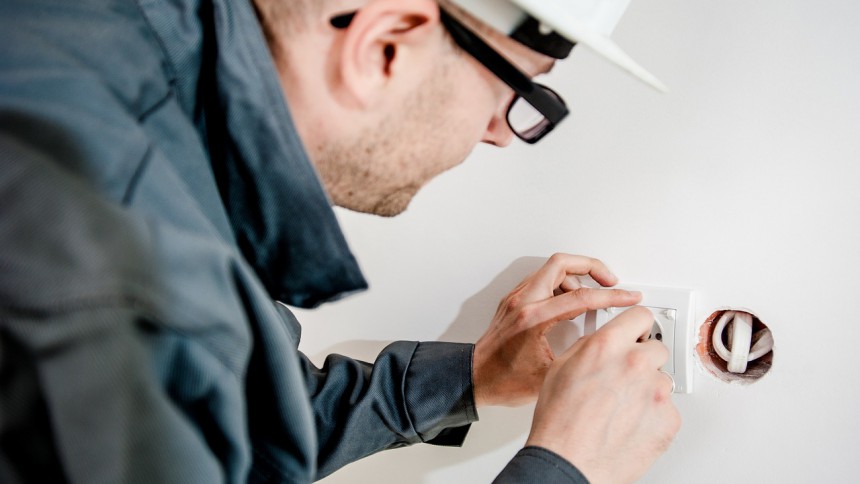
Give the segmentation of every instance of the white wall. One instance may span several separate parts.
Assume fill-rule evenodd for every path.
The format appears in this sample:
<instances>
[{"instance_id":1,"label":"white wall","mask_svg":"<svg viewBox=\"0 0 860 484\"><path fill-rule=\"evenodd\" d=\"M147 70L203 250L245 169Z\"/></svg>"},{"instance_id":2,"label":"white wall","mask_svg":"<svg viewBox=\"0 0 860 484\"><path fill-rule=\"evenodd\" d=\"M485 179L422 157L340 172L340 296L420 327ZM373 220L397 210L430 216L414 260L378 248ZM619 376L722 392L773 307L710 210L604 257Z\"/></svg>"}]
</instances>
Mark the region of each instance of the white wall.
<instances>
[{"instance_id":1,"label":"white wall","mask_svg":"<svg viewBox=\"0 0 860 484\"><path fill-rule=\"evenodd\" d=\"M714 310L728 306L750 308L774 331L776 343L774 369L753 386L728 385L697 369L693 394L674 396L685 423L675 443L642 480L655 483L796 482L860 482L860 363L858 314L860 254L860 4L847 0L636 0L615 32L616 40L672 88L668 96L655 93L581 48L547 79L571 104L573 115L538 146L515 145L507 149L479 148L465 164L439 178L422 192L405 215L389 220L341 212L342 223L372 286L369 292L300 316L304 324L303 350L319 362L332 350L370 360L387 341L399 339L475 341L486 326L498 300L540 261L523 256L547 256L558 250L603 258L624 281L697 289L696 327ZM329 483L434 483L489 482L524 442L533 409L485 408L461 450L423 446L386 452L347 467L325 480Z\"/></svg>"}]
</instances>

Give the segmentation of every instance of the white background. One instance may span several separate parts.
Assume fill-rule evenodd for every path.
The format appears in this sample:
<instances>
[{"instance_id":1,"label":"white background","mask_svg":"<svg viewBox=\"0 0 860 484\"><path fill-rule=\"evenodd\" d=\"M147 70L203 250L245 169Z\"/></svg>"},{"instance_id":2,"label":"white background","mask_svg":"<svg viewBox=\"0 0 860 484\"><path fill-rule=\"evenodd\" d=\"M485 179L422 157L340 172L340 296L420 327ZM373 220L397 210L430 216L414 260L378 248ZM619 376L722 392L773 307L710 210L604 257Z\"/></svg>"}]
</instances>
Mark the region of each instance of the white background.
<instances>
[{"instance_id":1,"label":"white background","mask_svg":"<svg viewBox=\"0 0 860 484\"><path fill-rule=\"evenodd\" d=\"M466 163L437 179L421 192L405 215L390 220L338 211L348 238L371 285L370 291L311 312L298 312L305 331L301 349L319 363L331 351L371 360L385 343L398 339L475 341L489 322L499 299L554 251L586 254L604 259L625 282L694 288L698 293L694 332L716 308L750 308L773 330L776 342L774 367L761 381L749 386L726 384L696 368L693 394L674 396L685 423L671 448L642 480L649 483L860 482L860 323L858 319L860 243L860 3L846 0L635 0L612 36L625 50L670 86L670 94L660 95L581 47L545 80L566 98L573 113L557 130L535 147L516 142L506 150L480 146ZM434 483L489 482L523 443L529 427L532 407L483 409L463 448L415 447L384 452L337 471L326 483Z\"/></svg>"}]
</instances>

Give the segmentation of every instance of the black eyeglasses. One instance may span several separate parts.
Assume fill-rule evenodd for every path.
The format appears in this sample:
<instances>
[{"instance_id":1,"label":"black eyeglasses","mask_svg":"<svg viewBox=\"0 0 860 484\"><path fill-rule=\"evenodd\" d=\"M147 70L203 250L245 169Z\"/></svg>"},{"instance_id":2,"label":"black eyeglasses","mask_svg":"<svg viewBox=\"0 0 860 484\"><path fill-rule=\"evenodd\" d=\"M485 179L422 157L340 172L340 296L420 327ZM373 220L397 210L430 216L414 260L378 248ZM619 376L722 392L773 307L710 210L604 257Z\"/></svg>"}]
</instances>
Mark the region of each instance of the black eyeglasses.
<instances>
[{"instance_id":1,"label":"black eyeglasses","mask_svg":"<svg viewBox=\"0 0 860 484\"><path fill-rule=\"evenodd\" d=\"M473 57L512 89L516 95L507 110L506 117L509 127L515 135L527 143L534 144L547 134L568 115L569 111L560 96L548 87L534 82L525 74L485 42L480 37L442 9L440 9L440 17L441 21L457 45ZM332 18L330 22L336 28L347 28L356 12L352 12Z\"/></svg>"}]
</instances>

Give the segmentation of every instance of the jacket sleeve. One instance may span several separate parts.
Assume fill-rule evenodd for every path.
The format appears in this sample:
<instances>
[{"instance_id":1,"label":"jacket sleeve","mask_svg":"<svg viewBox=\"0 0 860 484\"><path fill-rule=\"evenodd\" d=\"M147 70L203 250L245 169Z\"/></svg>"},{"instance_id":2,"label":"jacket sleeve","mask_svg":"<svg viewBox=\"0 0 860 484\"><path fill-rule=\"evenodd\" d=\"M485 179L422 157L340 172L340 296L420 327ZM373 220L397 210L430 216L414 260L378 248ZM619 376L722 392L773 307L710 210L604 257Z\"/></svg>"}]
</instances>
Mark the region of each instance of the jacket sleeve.
<instances>
[{"instance_id":1,"label":"jacket sleeve","mask_svg":"<svg viewBox=\"0 0 860 484\"><path fill-rule=\"evenodd\" d=\"M300 357L313 409L318 439L318 479L349 463L378 451L424 442L439 445L460 446L463 441L471 423L478 420L472 389L472 356L474 344L399 341L391 344L381 351L373 364L335 354L329 355L320 369L305 356ZM294 338L298 341L298 324L291 312L282 307L282 316L287 319Z\"/></svg>"},{"instance_id":2,"label":"jacket sleeve","mask_svg":"<svg viewBox=\"0 0 860 484\"><path fill-rule=\"evenodd\" d=\"M548 484L588 484L586 477L574 466L568 461L557 454L541 447L529 446L519 451L493 482L497 484L527 484L531 483Z\"/></svg>"}]
</instances>

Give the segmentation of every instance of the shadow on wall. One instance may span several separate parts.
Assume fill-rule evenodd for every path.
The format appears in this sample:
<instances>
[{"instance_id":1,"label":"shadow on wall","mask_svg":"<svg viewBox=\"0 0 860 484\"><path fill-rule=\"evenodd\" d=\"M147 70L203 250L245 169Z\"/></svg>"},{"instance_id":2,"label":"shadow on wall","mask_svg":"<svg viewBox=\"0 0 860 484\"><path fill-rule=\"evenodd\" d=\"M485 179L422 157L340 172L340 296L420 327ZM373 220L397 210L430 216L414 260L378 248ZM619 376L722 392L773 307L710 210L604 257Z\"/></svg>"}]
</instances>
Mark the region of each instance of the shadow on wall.
<instances>
[{"instance_id":1,"label":"shadow on wall","mask_svg":"<svg viewBox=\"0 0 860 484\"><path fill-rule=\"evenodd\" d=\"M524 279L542 267L547 260L546 257L529 256L518 258L492 280L488 286L464 302L459 313L453 323L449 327L437 340L441 341L464 342L476 342L487 328L495 312L500 301ZM582 335L582 327L561 322L548 332L547 337L553 350L557 354L567 348Z\"/></svg>"},{"instance_id":2,"label":"shadow on wall","mask_svg":"<svg viewBox=\"0 0 860 484\"><path fill-rule=\"evenodd\" d=\"M368 462L360 462L334 473L326 482L374 483L426 482L430 474L442 468L459 465L492 453L516 441L524 441L530 426L533 409L532 404L516 408L484 408L479 411L480 421L474 424L461 450L431 446L420 446L388 452L370 458ZM456 318L437 340L456 342L476 342L487 328L501 299L520 283L523 279L541 267L547 259L542 257L522 257L517 259L492 280L487 286L464 302ZM390 341L351 340L339 343L328 348L314 357L314 361L321 361L328 354L339 353L370 362ZM569 324L559 324L548 336L554 349L566 347L580 335L576 327Z\"/></svg>"}]
</instances>

